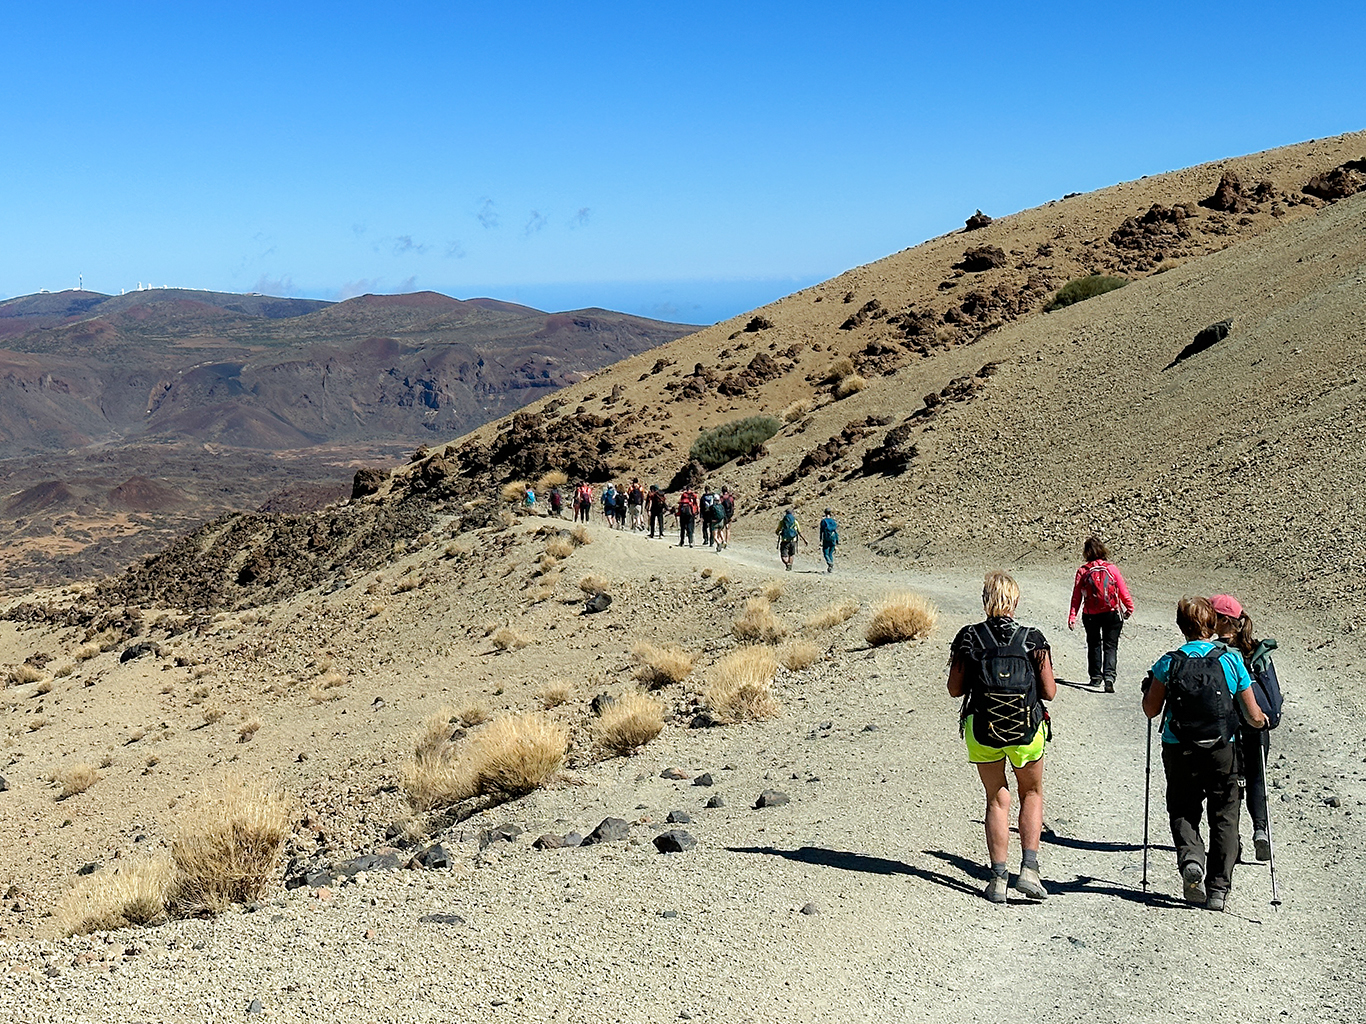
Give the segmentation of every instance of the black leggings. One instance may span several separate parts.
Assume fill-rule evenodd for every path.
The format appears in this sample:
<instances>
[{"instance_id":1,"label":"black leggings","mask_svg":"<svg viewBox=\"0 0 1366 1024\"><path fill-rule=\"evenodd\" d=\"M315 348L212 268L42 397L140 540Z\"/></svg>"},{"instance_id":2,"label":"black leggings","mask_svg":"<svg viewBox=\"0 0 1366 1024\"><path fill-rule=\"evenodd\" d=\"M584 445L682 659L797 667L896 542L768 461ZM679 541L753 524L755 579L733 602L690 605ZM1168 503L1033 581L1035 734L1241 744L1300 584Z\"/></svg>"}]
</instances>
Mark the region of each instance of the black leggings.
<instances>
[{"instance_id":1,"label":"black leggings","mask_svg":"<svg viewBox=\"0 0 1366 1024\"><path fill-rule=\"evenodd\" d=\"M1083 615L1082 619L1087 638L1089 682L1093 685L1103 683L1113 686L1117 672L1117 652L1124 621L1119 611Z\"/></svg>"},{"instance_id":2,"label":"black leggings","mask_svg":"<svg viewBox=\"0 0 1366 1024\"><path fill-rule=\"evenodd\" d=\"M1254 829L1266 829L1268 821L1268 804L1264 764L1270 747L1268 730L1244 728L1239 731L1238 744L1238 753L1241 774L1245 783L1245 798Z\"/></svg>"}]
</instances>

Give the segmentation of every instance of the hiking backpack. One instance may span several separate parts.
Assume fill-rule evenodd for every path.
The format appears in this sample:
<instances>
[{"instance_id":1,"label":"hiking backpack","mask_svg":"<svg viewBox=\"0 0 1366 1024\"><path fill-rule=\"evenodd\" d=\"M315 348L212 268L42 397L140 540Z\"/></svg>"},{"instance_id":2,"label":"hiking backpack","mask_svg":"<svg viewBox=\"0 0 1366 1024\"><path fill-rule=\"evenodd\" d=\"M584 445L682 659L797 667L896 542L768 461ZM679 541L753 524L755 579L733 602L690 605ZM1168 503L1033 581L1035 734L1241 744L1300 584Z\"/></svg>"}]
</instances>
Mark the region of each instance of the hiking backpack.
<instances>
[{"instance_id":1,"label":"hiking backpack","mask_svg":"<svg viewBox=\"0 0 1366 1024\"><path fill-rule=\"evenodd\" d=\"M1120 610L1120 601L1117 581L1109 566L1103 562L1097 562L1089 567L1083 576L1084 587L1111 611Z\"/></svg>"},{"instance_id":2,"label":"hiking backpack","mask_svg":"<svg viewBox=\"0 0 1366 1024\"><path fill-rule=\"evenodd\" d=\"M685 511L691 514L696 514L698 510L697 497L695 493L690 491L686 491L680 496L679 503L679 507L681 511Z\"/></svg>"},{"instance_id":3,"label":"hiking backpack","mask_svg":"<svg viewBox=\"0 0 1366 1024\"><path fill-rule=\"evenodd\" d=\"M795 517L790 513L786 513L779 526L779 535L781 540L788 541L793 541L797 539L798 535L798 529Z\"/></svg>"},{"instance_id":4,"label":"hiking backpack","mask_svg":"<svg viewBox=\"0 0 1366 1024\"><path fill-rule=\"evenodd\" d=\"M1236 733L1239 723L1221 659L1228 649L1221 644L1217 644L1204 656L1194 656L1178 650L1171 653L1165 688L1165 699L1168 710L1167 727L1180 743L1205 749L1215 749L1228 743Z\"/></svg>"},{"instance_id":5,"label":"hiking backpack","mask_svg":"<svg viewBox=\"0 0 1366 1024\"><path fill-rule=\"evenodd\" d=\"M822 518L820 525L821 541L823 546L830 546L839 544L837 525L836 521L831 517Z\"/></svg>"},{"instance_id":6,"label":"hiking backpack","mask_svg":"<svg viewBox=\"0 0 1366 1024\"><path fill-rule=\"evenodd\" d=\"M1034 737L1044 716L1038 690L1037 670L1026 644L1028 629L1017 625L1006 645L999 643L987 624L981 623L972 627L975 644L970 645L966 653L975 666L975 673L969 676L967 690L960 713L960 731L964 728L968 715L972 716L974 737L981 745L998 748L1026 743Z\"/></svg>"},{"instance_id":7,"label":"hiking backpack","mask_svg":"<svg viewBox=\"0 0 1366 1024\"><path fill-rule=\"evenodd\" d=\"M1251 677L1253 693L1257 703L1268 719L1268 728L1273 729L1277 727L1281 719L1283 708L1283 699L1276 671L1269 653L1277 647L1276 640L1268 638L1261 641L1257 646L1248 661L1249 673Z\"/></svg>"}]
</instances>

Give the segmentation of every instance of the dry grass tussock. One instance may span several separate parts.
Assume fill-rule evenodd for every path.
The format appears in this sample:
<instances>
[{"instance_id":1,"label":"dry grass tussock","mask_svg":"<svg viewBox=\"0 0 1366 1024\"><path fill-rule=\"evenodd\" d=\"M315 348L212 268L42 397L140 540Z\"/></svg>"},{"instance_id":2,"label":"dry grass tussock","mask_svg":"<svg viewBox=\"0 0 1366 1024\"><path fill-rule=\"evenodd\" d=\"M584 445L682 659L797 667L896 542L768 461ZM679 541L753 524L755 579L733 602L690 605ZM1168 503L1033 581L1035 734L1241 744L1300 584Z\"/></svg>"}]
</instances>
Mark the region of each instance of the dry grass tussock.
<instances>
[{"instance_id":1,"label":"dry grass tussock","mask_svg":"<svg viewBox=\"0 0 1366 1024\"><path fill-rule=\"evenodd\" d=\"M56 925L62 935L77 935L151 923L165 916L167 900L175 875L175 867L170 857L163 852L156 855L131 860L83 879L65 895L56 908Z\"/></svg>"},{"instance_id":2,"label":"dry grass tussock","mask_svg":"<svg viewBox=\"0 0 1366 1024\"><path fill-rule=\"evenodd\" d=\"M801 671L809 667L819 659L820 655L819 648L814 644L807 641L798 640L791 643L780 652L779 659L784 666L791 671Z\"/></svg>"},{"instance_id":3,"label":"dry grass tussock","mask_svg":"<svg viewBox=\"0 0 1366 1024\"><path fill-rule=\"evenodd\" d=\"M835 393L838 398L843 399L866 389L868 385L866 379L856 374L849 374L841 379L836 387Z\"/></svg>"},{"instance_id":4,"label":"dry grass tussock","mask_svg":"<svg viewBox=\"0 0 1366 1024\"><path fill-rule=\"evenodd\" d=\"M11 685L24 685L44 680L44 672L29 664L21 664L11 671L8 678Z\"/></svg>"},{"instance_id":5,"label":"dry grass tussock","mask_svg":"<svg viewBox=\"0 0 1366 1024\"><path fill-rule=\"evenodd\" d=\"M503 651L519 650L531 643L530 639L520 632L509 627L502 627L493 634L491 641L498 650Z\"/></svg>"},{"instance_id":6,"label":"dry grass tussock","mask_svg":"<svg viewBox=\"0 0 1366 1024\"><path fill-rule=\"evenodd\" d=\"M73 766L62 772L59 778L61 785L60 799L65 799L83 793L92 787L101 777L95 768L89 764L82 763Z\"/></svg>"},{"instance_id":7,"label":"dry grass tussock","mask_svg":"<svg viewBox=\"0 0 1366 1024\"><path fill-rule=\"evenodd\" d=\"M838 381L853 374L856 369L853 360L846 356L838 359L832 363L826 373L826 379L833 382Z\"/></svg>"},{"instance_id":8,"label":"dry grass tussock","mask_svg":"<svg viewBox=\"0 0 1366 1024\"><path fill-rule=\"evenodd\" d=\"M66 678L73 674L75 667L73 663L64 663L52 669L54 678Z\"/></svg>"},{"instance_id":9,"label":"dry grass tussock","mask_svg":"<svg viewBox=\"0 0 1366 1024\"><path fill-rule=\"evenodd\" d=\"M545 552L540 558L536 572L541 575L557 570L559 562L557 558Z\"/></svg>"},{"instance_id":10,"label":"dry grass tussock","mask_svg":"<svg viewBox=\"0 0 1366 1024\"><path fill-rule=\"evenodd\" d=\"M551 470L539 477L534 487L539 499L540 495L548 493L552 487L565 487L568 482L568 477L564 472L557 470Z\"/></svg>"},{"instance_id":11,"label":"dry grass tussock","mask_svg":"<svg viewBox=\"0 0 1366 1024\"><path fill-rule=\"evenodd\" d=\"M250 903L261 895L269 881L291 827L291 802L284 794L229 778L216 788L204 790L182 815L171 849L176 875L166 903L175 914L219 913L231 903Z\"/></svg>"},{"instance_id":12,"label":"dry grass tussock","mask_svg":"<svg viewBox=\"0 0 1366 1024\"><path fill-rule=\"evenodd\" d=\"M509 503L522 501L524 499L526 490L528 486L528 482L524 480L515 480L507 483L501 488L500 495L502 501Z\"/></svg>"},{"instance_id":13,"label":"dry grass tussock","mask_svg":"<svg viewBox=\"0 0 1366 1024\"><path fill-rule=\"evenodd\" d=\"M768 581L762 586L761 591L762 596L770 602L775 602L781 598L785 591L784 585L779 581Z\"/></svg>"},{"instance_id":14,"label":"dry grass tussock","mask_svg":"<svg viewBox=\"0 0 1366 1024\"><path fill-rule=\"evenodd\" d=\"M607 593L610 589L610 582L604 578L594 574L590 574L581 578L579 585L581 591L590 596L602 593Z\"/></svg>"},{"instance_id":15,"label":"dry grass tussock","mask_svg":"<svg viewBox=\"0 0 1366 1024\"><path fill-rule=\"evenodd\" d=\"M787 635L788 629L773 612L768 597L758 597L747 600L741 614L733 621L732 632L737 638L746 642L773 643Z\"/></svg>"},{"instance_id":16,"label":"dry grass tussock","mask_svg":"<svg viewBox=\"0 0 1366 1024\"><path fill-rule=\"evenodd\" d=\"M77 662L82 662L87 661L97 656L101 653L99 646L94 644L86 644L77 649L73 656Z\"/></svg>"},{"instance_id":17,"label":"dry grass tussock","mask_svg":"<svg viewBox=\"0 0 1366 1024\"><path fill-rule=\"evenodd\" d=\"M719 660L708 673L703 698L715 716L730 723L771 718L778 714L778 705L771 688L779 666L773 648L765 646L751 646L731 653Z\"/></svg>"},{"instance_id":18,"label":"dry grass tussock","mask_svg":"<svg viewBox=\"0 0 1366 1024\"><path fill-rule=\"evenodd\" d=\"M579 546L587 545L592 543L592 537L585 525L580 524L572 529L570 535L573 543Z\"/></svg>"},{"instance_id":19,"label":"dry grass tussock","mask_svg":"<svg viewBox=\"0 0 1366 1024\"><path fill-rule=\"evenodd\" d=\"M338 690L347 683L347 678L342 672L330 671L316 678L309 687L308 694L313 703L322 703L340 698L342 694Z\"/></svg>"},{"instance_id":20,"label":"dry grass tussock","mask_svg":"<svg viewBox=\"0 0 1366 1024\"><path fill-rule=\"evenodd\" d=\"M664 726L664 709L661 702L640 692L631 692L621 696L604 710L596 726L596 742L600 749L612 756L623 756L635 751L659 735Z\"/></svg>"},{"instance_id":21,"label":"dry grass tussock","mask_svg":"<svg viewBox=\"0 0 1366 1024\"><path fill-rule=\"evenodd\" d=\"M513 797L533 791L551 778L561 768L568 746L568 728L537 714L510 715L494 720L459 745L450 740L449 717L443 713L429 719L414 739L414 754L403 772L402 783L408 800L415 809L422 810L453 804L477 795L492 794Z\"/></svg>"},{"instance_id":22,"label":"dry grass tussock","mask_svg":"<svg viewBox=\"0 0 1366 1024\"><path fill-rule=\"evenodd\" d=\"M555 537L547 542L545 549L547 555L557 559L563 559L571 556L576 548L576 543L567 537Z\"/></svg>"},{"instance_id":23,"label":"dry grass tussock","mask_svg":"<svg viewBox=\"0 0 1366 1024\"><path fill-rule=\"evenodd\" d=\"M536 696L546 711L566 704L573 696L574 688L568 681L557 680L545 684L536 691Z\"/></svg>"},{"instance_id":24,"label":"dry grass tussock","mask_svg":"<svg viewBox=\"0 0 1366 1024\"><path fill-rule=\"evenodd\" d=\"M793 423L805 416L813 407L812 401L808 399L799 399L789 404L782 412L782 419L787 423Z\"/></svg>"},{"instance_id":25,"label":"dry grass tussock","mask_svg":"<svg viewBox=\"0 0 1366 1024\"><path fill-rule=\"evenodd\" d=\"M634 648L632 655L637 667L634 677L652 690L666 685L681 682L690 672L694 663L694 656L675 646L660 648L648 643L641 643Z\"/></svg>"},{"instance_id":26,"label":"dry grass tussock","mask_svg":"<svg viewBox=\"0 0 1366 1024\"><path fill-rule=\"evenodd\" d=\"M831 602L808 617L805 623L806 628L814 630L825 630L841 624L854 616L860 610L860 603L852 598L843 598Z\"/></svg>"},{"instance_id":27,"label":"dry grass tussock","mask_svg":"<svg viewBox=\"0 0 1366 1024\"><path fill-rule=\"evenodd\" d=\"M865 638L870 645L874 646L920 639L931 633L937 624L939 613L937 607L921 596L908 592L891 596L875 606L873 618L865 632Z\"/></svg>"}]
</instances>

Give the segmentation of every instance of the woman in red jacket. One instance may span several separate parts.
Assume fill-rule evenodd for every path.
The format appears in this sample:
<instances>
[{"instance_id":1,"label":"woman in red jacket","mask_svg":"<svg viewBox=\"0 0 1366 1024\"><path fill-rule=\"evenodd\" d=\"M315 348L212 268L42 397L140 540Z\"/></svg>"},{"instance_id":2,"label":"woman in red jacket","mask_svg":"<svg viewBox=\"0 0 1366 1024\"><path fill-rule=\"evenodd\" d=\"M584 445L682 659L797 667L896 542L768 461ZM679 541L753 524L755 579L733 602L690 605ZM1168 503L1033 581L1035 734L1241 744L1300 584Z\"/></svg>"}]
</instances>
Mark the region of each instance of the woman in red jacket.
<instances>
[{"instance_id":1,"label":"woman in red jacket","mask_svg":"<svg viewBox=\"0 0 1366 1024\"><path fill-rule=\"evenodd\" d=\"M1113 693L1117 667L1117 651L1124 620L1134 613L1135 606L1119 569L1110 561L1107 547L1099 537L1093 535L1085 542L1083 555L1086 562L1077 569L1070 605L1068 628L1074 630L1079 610L1087 637L1088 651L1088 671L1090 684L1109 693Z\"/></svg>"}]
</instances>

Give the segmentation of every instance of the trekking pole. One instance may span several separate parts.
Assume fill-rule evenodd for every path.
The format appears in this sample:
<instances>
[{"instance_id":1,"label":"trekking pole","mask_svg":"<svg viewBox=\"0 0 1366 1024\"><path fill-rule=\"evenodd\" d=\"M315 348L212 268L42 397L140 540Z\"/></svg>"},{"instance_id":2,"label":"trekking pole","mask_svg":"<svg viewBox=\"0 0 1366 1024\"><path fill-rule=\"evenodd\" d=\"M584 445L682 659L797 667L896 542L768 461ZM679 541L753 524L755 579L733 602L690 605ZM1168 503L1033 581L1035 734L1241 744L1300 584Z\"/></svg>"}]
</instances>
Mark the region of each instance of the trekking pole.
<instances>
[{"instance_id":1,"label":"trekking pole","mask_svg":"<svg viewBox=\"0 0 1366 1024\"><path fill-rule=\"evenodd\" d=\"M1151 768L1152 736L1153 730L1152 721L1149 717L1147 732L1146 762L1145 773L1145 796L1143 838L1142 887L1146 895L1148 888L1149 819Z\"/></svg>"},{"instance_id":2,"label":"trekking pole","mask_svg":"<svg viewBox=\"0 0 1366 1024\"><path fill-rule=\"evenodd\" d=\"M1271 906L1278 908L1282 905L1278 895L1274 856L1274 841L1268 804L1266 821L1268 842L1270 854L1269 859L1270 877L1272 893ZM1266 765L1265 748L1262 744L1260 735L1258 737L1258 748L1262 769L1263 786L1265 786L1266 774Z\"/></svg>"}]
</instances>

